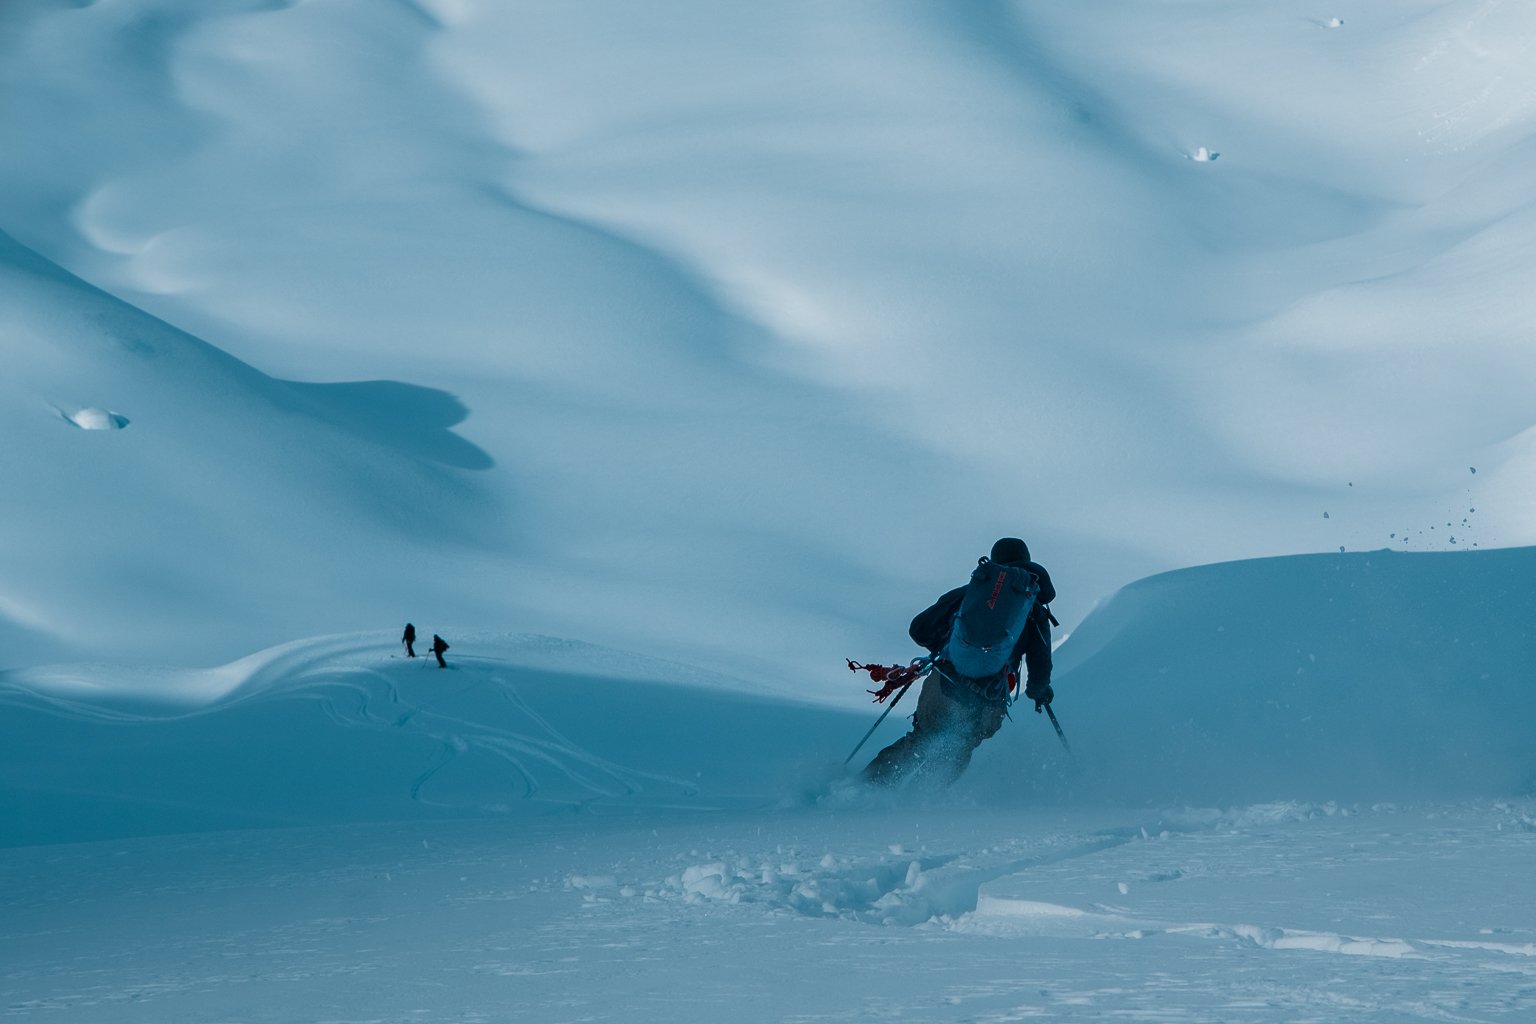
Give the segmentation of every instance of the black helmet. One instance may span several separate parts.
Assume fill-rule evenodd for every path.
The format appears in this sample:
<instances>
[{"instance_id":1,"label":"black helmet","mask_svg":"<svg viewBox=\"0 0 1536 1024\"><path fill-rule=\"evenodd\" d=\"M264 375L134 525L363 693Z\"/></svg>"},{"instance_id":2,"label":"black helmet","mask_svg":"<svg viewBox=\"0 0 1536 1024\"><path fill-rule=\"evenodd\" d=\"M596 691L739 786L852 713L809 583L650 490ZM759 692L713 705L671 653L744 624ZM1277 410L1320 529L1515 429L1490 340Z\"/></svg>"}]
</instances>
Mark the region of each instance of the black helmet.
<instances>
[{"instance_id":1,"label":"black helmet","mask_svg":"<svg viewBox=\"0 0 1536 1024\"><path fill-rule=\"evenodd\" d=\"M1023 540L1017 538L1005 537L996 541L992 547L989 557L991 561L1005 564L1022 563L1030 561L1030 554L1027 546Z\"/></svg>"}]
</instances>

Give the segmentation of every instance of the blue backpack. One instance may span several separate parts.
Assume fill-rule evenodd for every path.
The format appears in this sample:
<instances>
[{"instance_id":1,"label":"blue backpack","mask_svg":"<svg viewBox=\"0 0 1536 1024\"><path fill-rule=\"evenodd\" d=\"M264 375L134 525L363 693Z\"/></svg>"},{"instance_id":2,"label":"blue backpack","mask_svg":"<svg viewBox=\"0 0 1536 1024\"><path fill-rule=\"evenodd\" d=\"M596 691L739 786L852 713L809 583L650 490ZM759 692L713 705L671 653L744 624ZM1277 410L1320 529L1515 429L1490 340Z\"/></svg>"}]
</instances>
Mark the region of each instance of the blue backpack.
<instances>
[{"instance_id":1,"label":"blue backpack","mask_svg":"<svg viewBox=\"0 0 1536 1024\"><path fill-rule=\"evenodd\" d=\"M1000 675L1011 668L1010 661L1038 596L1039 585L1032 573L1022 566L998 564L983 557L973 572L953 621L949 638L940 654L960 675L975 680L987 680Z\"/></svg>"}]
</instances>

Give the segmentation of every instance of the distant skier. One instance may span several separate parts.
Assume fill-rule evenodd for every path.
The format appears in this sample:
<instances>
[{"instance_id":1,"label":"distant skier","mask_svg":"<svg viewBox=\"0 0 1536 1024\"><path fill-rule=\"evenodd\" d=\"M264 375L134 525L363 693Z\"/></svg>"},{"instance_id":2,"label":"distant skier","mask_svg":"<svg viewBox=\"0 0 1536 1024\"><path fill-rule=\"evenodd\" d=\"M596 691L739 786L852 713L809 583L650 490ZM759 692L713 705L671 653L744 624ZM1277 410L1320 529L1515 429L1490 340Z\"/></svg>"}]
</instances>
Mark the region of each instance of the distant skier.
<instances>
[{"instance_id":1,"label":"distant skier","mask_svg":"<svg viewBox=\"0 0 1536 1024\"><path fill-rule=\"evenodd\" d=\"M1008 711L1022 660L1028 675L1023 697L1034 702L1037 711L1052 703L1049 603L1057 596L1047 570L1031 560L1027 545L1018 538L1002 538L993 545L989 557L980 561L970 584L949 591L913 619L908 634L937 659L921 688L910 732L877 754L863 772L869 783L892 785L919 779L926 785L945 786L956 780L968 765L975 748L998 731ZM1001 642L988 647L971 642L977 637L1003 637Z\"/></svg>"},{"instance_id":2,"label":"distant skier","mask_svg":"<svg viewBox=\"0 0 1536 1024\"><path fill-rule=\"evenodd\" d=\"M402 638L402 642L406 649L406 658L415 658L414 649L413 645L416 638L416 631L414 625L408 622L405 627Z\"/></svg>"},{"instance_id":3,"label":"distant skier","mask_svg":"<svg viewBox=\"0 0 1536 1024\"><path fill-rule=\"evenodd\" d=\"M446 664L443 658L443 654L449 649L449 645L438 635L434 633L431 650L438 662L439 668L446 668Z\"/></svg>"}]
</instances>

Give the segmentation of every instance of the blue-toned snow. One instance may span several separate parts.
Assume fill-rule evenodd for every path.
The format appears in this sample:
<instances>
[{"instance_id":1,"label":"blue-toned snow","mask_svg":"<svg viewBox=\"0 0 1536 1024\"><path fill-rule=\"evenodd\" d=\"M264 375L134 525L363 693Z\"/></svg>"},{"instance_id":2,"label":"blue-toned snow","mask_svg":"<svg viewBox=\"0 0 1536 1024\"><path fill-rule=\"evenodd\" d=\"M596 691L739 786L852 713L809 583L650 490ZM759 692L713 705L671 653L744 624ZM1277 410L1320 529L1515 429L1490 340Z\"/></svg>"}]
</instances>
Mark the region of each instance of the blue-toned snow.
<instances>
[{"instance_id":1,"label":"blue-toned snow","mask_svg":"<svg viewBox=\"0 0 1536 1024\"><path fill-rule=\"evenodd\" d=\"M1536 233L1530 171L1536 140L1536 10L1512 0L1352 0L1320 7L1204 0L714 4L466 0L11 0L0 4L0 1018L43 1022L838 1021L1522 1022L1536 1018L1536 767L1533 626ZM1006 534L1025 536L1061 591L1056 707L1075 755L1025 706L946 794L869 794L839 764L878 713L841 660L904 661L906 621ZM400 656L404 621L450 640L449 669ZM910 695L853 762L901 734Z\"/></svg>"},{"instance_id":2,"label":"blue-toned snow","mask_svg":"<svg viewBox=\"0 0 1536 1024\"><path fill-rule=\"evenodd\" d=\"M1409 1020L1467 1011L1473 1020L1519 1019L1536 1007L1536 934L1530 866L1536 853L1536 698L1529 575L1536 548L1472 553L1317 555L1208 566L1144 580L1115 595L1060 648L1057 705L1075 755L1025 705L945 795L869 792L837 763L873 716L737 690L704 672L547 637L466 635L449 651L450 667L405 658L387 633L300 640L205 672L63 664L0 676L0 806L7 1008L52 1020L329 1019L346 1008L372 1019L853 1019L970 1020L1001 1015L1178 1014L1188 1020L1294 1020L1328 1004L1332 1020ZM905 727L892 716L853 768Z\"/></svg>"}]
</instances>

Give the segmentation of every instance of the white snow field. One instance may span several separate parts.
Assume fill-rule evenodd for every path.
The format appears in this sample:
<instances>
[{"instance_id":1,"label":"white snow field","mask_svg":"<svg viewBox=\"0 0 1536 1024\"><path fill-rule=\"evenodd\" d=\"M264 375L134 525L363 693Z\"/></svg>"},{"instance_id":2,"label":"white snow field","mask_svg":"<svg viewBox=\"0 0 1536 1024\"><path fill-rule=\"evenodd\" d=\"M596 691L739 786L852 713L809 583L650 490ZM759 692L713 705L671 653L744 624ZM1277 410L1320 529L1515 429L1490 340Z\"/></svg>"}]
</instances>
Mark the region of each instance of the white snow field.
<instances>
[{"instance_id":1,"label":"white snow field","mask_svg":"<svg viewBox=\"0 0 1536 1024\"><path fill-rule=\"evenodd\" d=\"M1536 1017L1536 177L1536 6L1511 0L1173 0L711 3L688 0L0 0L0 1017L39 1023L825 1021L1529 1022ZM878 713L842 662L911 658L905 624L1003 535L1024 536L1060 590L1055 707L1073 751L1024 704L945 794L868 792L851 774L906 726L910 696L843 768ZM397 644L406 620L451 642L446 671Z\"/></svg>"}]
</instances>

